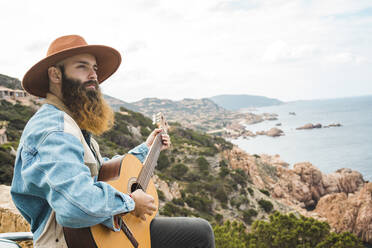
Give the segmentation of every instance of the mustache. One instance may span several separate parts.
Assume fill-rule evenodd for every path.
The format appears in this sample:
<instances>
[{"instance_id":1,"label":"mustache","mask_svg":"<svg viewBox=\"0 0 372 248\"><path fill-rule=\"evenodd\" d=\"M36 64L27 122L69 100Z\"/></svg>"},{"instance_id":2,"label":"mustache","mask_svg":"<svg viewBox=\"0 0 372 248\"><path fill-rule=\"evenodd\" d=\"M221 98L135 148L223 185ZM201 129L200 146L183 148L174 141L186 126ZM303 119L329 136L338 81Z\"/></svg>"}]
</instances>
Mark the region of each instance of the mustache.
<instances>
[{"instance_id":1,"label":"mustache","mask_svg":"<svg viewBox=\"0 0 372 248\"><path fill-rule=\"evenodd\" d=\"M96 80L90 80L85 82L84 81L83 86L87 86L92 85L96 86L97 89L99 86L99 82Z\"/></svg>"}]
</instances>

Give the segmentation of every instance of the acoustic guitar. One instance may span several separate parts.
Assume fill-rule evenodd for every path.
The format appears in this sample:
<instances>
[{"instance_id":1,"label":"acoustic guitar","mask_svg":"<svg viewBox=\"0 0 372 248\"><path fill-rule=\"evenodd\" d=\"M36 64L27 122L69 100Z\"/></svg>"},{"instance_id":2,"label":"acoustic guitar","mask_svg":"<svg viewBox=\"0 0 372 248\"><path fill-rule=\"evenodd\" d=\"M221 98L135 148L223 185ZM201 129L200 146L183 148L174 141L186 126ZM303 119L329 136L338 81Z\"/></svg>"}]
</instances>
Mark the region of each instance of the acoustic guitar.
<instances>
[{"instance_id":1,"label":"acoustic guitar","mask_svg":"<svg viewBox=\"0 0 372 248\"><path fill-rule=\"evenodd\" d=\"M125 248L130 247L147 248L151 248L150 231L150 223L157 213L155 212L150 216L146 214L146 222L130 213L119 216L115 216L116 225L121 227L121 232L115 232L101 224L85 228L70 228L64 227L64 234L66 242L69 248ZM143 165L135 156L128 154L122 157L108 161L102 165L99 173L98 180L106 182L122 193L129 194L138 189L142 190L154 197L156 207L159 203L156 187L151 179L162 147L161 134L167 133L168 125L163 115L160 112L156 117L156 124L163 130L155 138Z\"/></svg>"}]
</instances>

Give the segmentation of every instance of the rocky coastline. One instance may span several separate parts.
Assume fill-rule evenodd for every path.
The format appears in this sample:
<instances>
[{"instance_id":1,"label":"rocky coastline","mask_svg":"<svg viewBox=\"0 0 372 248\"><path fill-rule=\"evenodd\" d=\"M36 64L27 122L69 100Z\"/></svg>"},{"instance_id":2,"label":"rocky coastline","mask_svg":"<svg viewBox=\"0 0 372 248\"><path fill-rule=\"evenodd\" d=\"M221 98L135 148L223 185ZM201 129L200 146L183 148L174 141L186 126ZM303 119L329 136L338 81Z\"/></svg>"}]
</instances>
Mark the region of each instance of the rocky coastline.
<instances>
[{"instance_id":1,"label":"rocky coastline","mask_svg":"<svg viewBox=\"0 0 372 248\"><path fill-rule=\"evenodd\" d=\"M312 217L323 221L327 221L336 232L348 231L353 233L365 242L372 243L372 183L365 181L359 172L344 168L329 174L325 174L309 162L297 163L291 169L286 162L281 160L279 155L272 156L263 154L257 155L258 154L250 155L238 147L234 147L231 151L225 153L224 155L234 169L243 169L250 177L253 182L257 187L265 189L271 192L272 197L286 205L291 207L301 214L308 217ZM257 163L257 159L260 159L261 163Z\"/></svg>"}]
</instances>

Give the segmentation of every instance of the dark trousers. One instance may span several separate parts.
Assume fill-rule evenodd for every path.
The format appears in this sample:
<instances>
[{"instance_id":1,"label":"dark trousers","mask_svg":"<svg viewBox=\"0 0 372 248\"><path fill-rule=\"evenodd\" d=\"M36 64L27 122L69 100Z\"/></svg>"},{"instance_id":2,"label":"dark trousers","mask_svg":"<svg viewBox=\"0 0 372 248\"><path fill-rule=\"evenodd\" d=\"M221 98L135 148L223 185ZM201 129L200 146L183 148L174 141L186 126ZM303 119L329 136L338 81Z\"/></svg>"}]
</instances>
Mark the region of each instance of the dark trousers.
<instances>
[{"instance_id":1,"label":"dark trousers","mask_svg":"<svg viewBox=\"0 0 372 248\"><path fill-rule=\"evenodd\" d=\"M151 248L215 248L214 235L213 230L211 226L206 220L199 218L177 217L157 217L152 220L150 228L151 238Z\"/></svg>"}]
</instances>

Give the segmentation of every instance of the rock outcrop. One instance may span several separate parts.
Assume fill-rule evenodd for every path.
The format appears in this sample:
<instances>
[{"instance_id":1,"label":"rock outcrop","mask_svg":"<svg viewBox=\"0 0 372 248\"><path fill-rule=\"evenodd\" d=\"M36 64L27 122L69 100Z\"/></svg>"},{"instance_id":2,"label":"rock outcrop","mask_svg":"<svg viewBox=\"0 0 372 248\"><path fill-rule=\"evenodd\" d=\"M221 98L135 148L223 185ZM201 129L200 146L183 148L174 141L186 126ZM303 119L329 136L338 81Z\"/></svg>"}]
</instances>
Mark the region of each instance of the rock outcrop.
<instances>
[{"instance_id":1,"label":"rock outcrop","mask_svg":"<svg viewBox=\"0 0 372 248\"><path fill-rule=\"evenodd\" d=\"M328 125L324 125L324 126L321 124L320 123L316 124L309 123L295 129L298 130L303 130L308 129L323 128L321 127L325 128L336 127L340 127L343 126L339 123L333 123Z\"/></svg>"},{"instance_id":2,"label":"rock outcrop","mask_svg":"<svg viewBox=\"0 0 372 248\"><path fill-rule=\"evenodd\" d=\"M359 172L344 168L329 174L325 174L309 162L298 163L293 166L293 169L289 168L288 164L282 161L279 155L271 156L262 154L258 155L250 155L235 146L231 151L225 152L225 158L229 160L230 166L234 169L240 168L244 170L250 177L253 183L259 188L265 189L272 193L270 195L285 204L292 207L305 216L317 218L321 220L327 220L336 231L342 231L347 230L352 232L367 242L372 242L372 204L371 199L372 183L366 183Z\"/></svg>"},{"instance_id":3,"label":"rock outcrop","mask_svg":"<svg viewBox=\"0 0 372 248\"><path fill-rule=\"evenodd\" d=\"M281 129L277 128L274 127L267 131L258 131L257 130L256 135L266 135L272 137L278 137L284 135L284 133Z\"/></svg>"},{"instance_id":4,"label":"rock outcrop","mask_svg":"<svg viewBox=\"0 0 372 248\"><path fill-rule=\"evenodd\" d=\"M321 128L322 126L323 125L319 123L314 125L315 124L309 123L307 124L306 124L303 126L296 128L296 130L312 129L317 128Z\"/></svg>"},{"instance_id":5,"label":"rock outcrop","mask_svg":"<svg viewBox=\"0 0 372 248\"><path fill-rule=\"evenodd\" d=\"M5 185L0 185L0 233L9 232L30 232L30 227L26 220L23 218L14 205L11 199L10 192L10 187ZM21 247L32 247L32 241L25 241L20 243Z\"/></svg>"},{"instance_id":6,"label":"rock outcrop","mask_svg":"<svg viewBox=\"0 0 372 248\"><path fill-rule=\"evenodd\" d=\"M154 175L152 179L153 179L154 183L156 186L157 190L163 191L166 201L170 201L175 198L180 198L181 196L179 184L176 182L172 182L171 186L170 184L169 186L168 183L162 180L156 175Z\"/></svg>"},{"instance_id":7,"label":"rock outcrop","mask_svg":"<svg viewBox=\"0 0 372 248\"><path fill-rule=\"evenodd\" d=\"M344 192L330 194L325 196L320 199L315 210L321 217L325 217L330 225L334 228L336 232L341 232L348 231L353 233L366 242L372 243L372 183L366 183L361 189L361 190L353 194L348 194Z\"/></svg>"}]
</instances>

